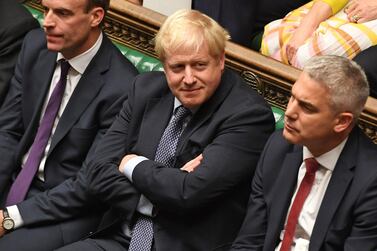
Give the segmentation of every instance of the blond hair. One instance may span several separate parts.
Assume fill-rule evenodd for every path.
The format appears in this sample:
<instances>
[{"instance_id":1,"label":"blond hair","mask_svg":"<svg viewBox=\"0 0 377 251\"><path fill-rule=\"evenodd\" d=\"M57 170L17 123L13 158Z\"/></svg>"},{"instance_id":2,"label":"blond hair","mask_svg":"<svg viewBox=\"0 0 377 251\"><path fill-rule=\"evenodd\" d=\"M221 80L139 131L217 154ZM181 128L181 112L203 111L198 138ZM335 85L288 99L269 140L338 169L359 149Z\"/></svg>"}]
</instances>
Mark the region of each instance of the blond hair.
<instances>
[{"instance_id":1,"label":"blond hair","mask_svg":"<svg viewBox=\"0 0 377 251\"><path fill-rule=\"evenodd\" d=\"M164 22L156 36L155 43L155 50L161 61L165 60L167 55L171 55L177 51L182 50L195 53L199 51L202 46L207 45L210 55L214 57L219 57L224 53L226 41L230 39L229 33L215 21L206 15L194 10L179 10L167 18L165 22Z\"/></svg>"}]
</instances>

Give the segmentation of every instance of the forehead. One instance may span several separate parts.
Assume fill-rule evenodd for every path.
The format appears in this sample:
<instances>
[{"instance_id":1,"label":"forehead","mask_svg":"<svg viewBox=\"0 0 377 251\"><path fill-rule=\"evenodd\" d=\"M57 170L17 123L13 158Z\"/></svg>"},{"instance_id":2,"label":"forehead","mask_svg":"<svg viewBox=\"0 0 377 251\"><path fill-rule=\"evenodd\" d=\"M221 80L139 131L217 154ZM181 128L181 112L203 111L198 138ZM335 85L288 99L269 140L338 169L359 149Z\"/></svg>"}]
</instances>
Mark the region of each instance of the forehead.
<instances>
[{"instance_id":1,"label":"forehead","mask_svg":"<svg viewBox=\"0 0 377 251\"><path fill-rule=\"evenodd\" d=\"M302 72L297 80L294 84L292 88L292 93L295 94L299 94L303 96L304 97L308 97L322 95L326 95L326 97L329 93L329 91L327 87L319 82L311 78L310 77L307 73L303 72Z\"/></svg>"},{"instance_id":2,"label":"forehead","mask_svg":"<svg viewBox=\"0 0 377 251\"><path fill-rule=\"evenodd\" d=\"M329 89L325 86L319 82L310 78L308 74L304 72L302 72L292 88L292 95L297 99L308 102L312 103L313 105L328 104L329 104Z\"/></svg>"},{"instance_id":3,"label":"forehead","mask_svg":"<svg viewBox=\"0 0 377 251\"><path fill-rule=\"evenodd\" d=\"M208 46L205 45L198 48L199 49L193 48L181 47L177 49L173 52L167 53L166 58L166 62L170 63L179 62L189 61L208 60L215 59L214 57L210 55L209 51Z\"/></svg>"}]
</instances>

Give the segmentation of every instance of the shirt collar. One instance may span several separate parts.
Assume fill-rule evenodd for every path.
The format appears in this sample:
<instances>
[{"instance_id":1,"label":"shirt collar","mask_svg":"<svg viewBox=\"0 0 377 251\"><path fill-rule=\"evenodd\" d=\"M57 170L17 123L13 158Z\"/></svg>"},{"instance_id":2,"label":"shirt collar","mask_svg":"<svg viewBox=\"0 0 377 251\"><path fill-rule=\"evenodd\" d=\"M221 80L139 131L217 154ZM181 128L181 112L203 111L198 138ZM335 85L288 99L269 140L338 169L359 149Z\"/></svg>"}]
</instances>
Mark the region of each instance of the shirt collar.
<instances>
[{"instance_id":1,"label":"shirt collar","mask_svg":"<svg viewBox=\"0 0 377 251\"><path fill-rule=\"evenodd\" d=\"M103 37L102 31L97 40L93 46L89 49L81 54L68 60L69 63L72 68L82 75L91 61L98 51L102 43ZM64 57L59 51L57 57L57 63L60 59L64 59Z\"/></svg>"},{"instance_id":2,"label":"shirt collar","mask_svg":"<svg viewBox=\"0 0 377 251\"><path fill-rule=\"evenodd\" d=\"M341 153L348 139L348 137L345 139L333 149L315 158L320 165L325 168L331 171L333 171ZM313 157L312 153L310 152L308 148L304 146L303 149L303 157L304 161L305 159Z\"/></svg>"},{"instance_id":3,"label":"shirt collar","mask_svg":"<svg viewBox=\"0 0 377 251\"><path fill-rule=\"evenodd\" d=\"M183 104L178 100L179 99L175 97L174 100L174 102L173 113L176 109L177 108ZM193 109L189 109L193 115L194 113L195 115L196 111L200 108L195 108Z\"/></svg>"}]
</instances>

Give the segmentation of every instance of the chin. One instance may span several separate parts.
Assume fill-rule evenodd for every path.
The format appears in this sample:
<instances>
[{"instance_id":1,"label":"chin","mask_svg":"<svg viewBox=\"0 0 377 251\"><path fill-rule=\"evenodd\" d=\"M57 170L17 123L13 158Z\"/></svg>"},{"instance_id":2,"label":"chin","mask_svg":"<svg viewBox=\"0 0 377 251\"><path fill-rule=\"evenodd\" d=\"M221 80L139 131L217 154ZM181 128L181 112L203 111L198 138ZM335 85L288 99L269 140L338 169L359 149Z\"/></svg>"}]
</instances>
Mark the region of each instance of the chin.
<instances>
[{"instance_id":1,"label":"chin","mask_svg":"<svg viewBox=\"0 0 377 251\"><path fill-rule=\"evenodd\" d=\"M61 51L61 47L55 44L47 43L47 46L48 50L57 52Z\"/></svg>"},{"instance_id":2,"label":"chin","mask_svg":"<svg viewBox=\"0 0 377 251\"><path fill-rule=\"evenodd\" d=\"M298 144L299 142L299 138L295 135L289 132L285 129L283 131L283 137L289 142L293 144Z\"/></svg>"}]
</instances>

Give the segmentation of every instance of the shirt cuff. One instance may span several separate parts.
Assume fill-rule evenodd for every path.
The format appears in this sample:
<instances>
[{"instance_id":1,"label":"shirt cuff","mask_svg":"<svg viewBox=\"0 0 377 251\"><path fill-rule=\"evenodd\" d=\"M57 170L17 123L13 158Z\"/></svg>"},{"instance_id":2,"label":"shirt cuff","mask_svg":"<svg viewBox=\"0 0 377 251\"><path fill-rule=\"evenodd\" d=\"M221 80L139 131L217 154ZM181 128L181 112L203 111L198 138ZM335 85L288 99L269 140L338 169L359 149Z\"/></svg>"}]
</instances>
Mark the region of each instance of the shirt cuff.
<instances>
[{"instance_id":1,"label":"shirt cuff","mask_svg":"<svg viewBox=\"0 0 377 251\"><path fill-rule=\"evenodd\" d=\"M135 157L130 159L124 166L123 170L123 174L132 182L132 175L135 168L139 163L145 160L149 160L146 157L142 156L137 156Z\"/></svg>"},{"instance_id":2,"label":"shirt cuff","mask_svg":"<svg viewBox=\"0 0 377 251\"><path fill-rule=\"evenodd\" d=\"M15 205L7 207L7 209L8 213L11 219L13 219L13 220L15 224L15 229L16 229L23 226L24 224L24 222L19 211L17 206Z\"/></svg>"}]
</instances>

